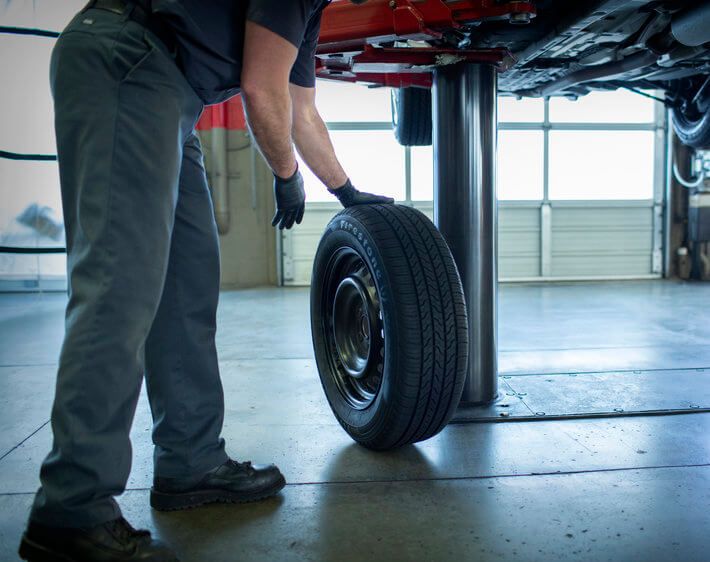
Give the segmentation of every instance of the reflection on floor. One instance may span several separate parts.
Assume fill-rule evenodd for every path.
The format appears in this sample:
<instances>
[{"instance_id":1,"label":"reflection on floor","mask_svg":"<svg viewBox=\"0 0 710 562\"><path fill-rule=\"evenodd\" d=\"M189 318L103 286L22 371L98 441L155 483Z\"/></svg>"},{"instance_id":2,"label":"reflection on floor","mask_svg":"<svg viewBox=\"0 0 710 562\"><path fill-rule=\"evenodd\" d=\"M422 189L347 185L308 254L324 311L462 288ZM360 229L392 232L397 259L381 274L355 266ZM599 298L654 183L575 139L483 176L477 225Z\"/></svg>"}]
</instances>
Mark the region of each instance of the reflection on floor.
<instances>
[{"instance_id":1,"label":"reflection on floor","mask_svg":"<svg viewBox=\"0 0 710 562\"><path fill-rule=\"evenodd\" d=\"M390 453L376 455L351 443L330 414L314 370L308 325L308 293L303 289L263 289L222 294L219 345L227 406L224 434L231 454L238 458L278 462L291 483L279 498L257 505L210 507L180 514L153 514L146 503L151 477L150 413L142 397L133 430L134 464L127 492L119 499L127 517L173 543L184 561L340 561L581 560L707 561L710 544L710 414L452 425L431 441ZM710 358L709 285L660 282L506 286L501 289L500 360L503 376L596 373L589 380L603 379L609 371L660 371L693 389L692 373L698 373L696 387L706 394ZM0 561L17 561L15 550L37 482L37 469L52 440L48 424L56 359L62 335L63 295L0 295Z\"/></svg>"}]
</instances>

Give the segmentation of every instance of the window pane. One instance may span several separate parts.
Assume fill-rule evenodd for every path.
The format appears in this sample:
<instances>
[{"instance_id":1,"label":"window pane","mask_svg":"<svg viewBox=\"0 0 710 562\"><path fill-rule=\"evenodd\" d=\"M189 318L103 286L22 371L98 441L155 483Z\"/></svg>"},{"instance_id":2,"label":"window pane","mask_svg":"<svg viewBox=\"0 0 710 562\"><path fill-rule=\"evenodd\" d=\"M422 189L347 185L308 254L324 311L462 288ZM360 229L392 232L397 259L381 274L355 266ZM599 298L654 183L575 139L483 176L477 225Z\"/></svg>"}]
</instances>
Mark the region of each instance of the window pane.
<instances>
[{"instance_id":1,"label":"window pane","mask_svg":"<svg viewBox=\"0 0 710 562\"><path fill-rule=\"evenodd\" d=\"M391 122L391 101L389 88L369 88L363 85L344 83L326 80L318 80L316 87L316 103L319 112L326 122Z\"/></svg>"},{"instance_id":2,"label":"window pane","mask_svg":"<svg viewBox=\"0 0 710 562\"><path fill-rule=\"evenodd\" d=\"M60 31L68 24L72 17L87 4L86 0L4 0L0 5L0 20L4 26L39 28L54 31Z\"/></svg>"},{"instance_id":3,"label":"window pane","mask_svg":"<svg viewBox=\"0 0 710 562\"><path fill-rule=\"evenodd\" d=\"M359 189L393 197L402 201L405 195L404 150L397 142L391 131L331 131L330 133L338 158L355 186ZM299 158L306 185L308 201L334 201L333 197L327 193L326 189Z\"/></svg>"},{"instance_id":4,"label":"window pane","mask_svg":"<svg viewBox=\"0 0 710 562\"><path fill-rule=\"evenodd\" d=\"M588 199L592 200L649 199L653 198L654 166L654 133L650 131L550 131L550 199Z\"/></svg>"},{"instance_id":5,"label":"window pane","mask_svg":"<svg viewBox=\"0 0 710 562\"><path fill-rule=\"evenodd\" d=\"M544 136L542 131L499 131L498 189L498 200L542 200L544 193Z\"/></svg>"},{"instance_id":6,"label":"window pane","mask_svg":"<svg viewBox=\"0 0 710 562\"><path fill-rule=\"evenodd\" d=\"M558 97L550 98L550 120L554 122L625 123L651 123L655 121L654 108L655 102L650 99L626 90L620 90L612 92L593 92L574 101Z\"/></svg>"},{"instance_id":7,"label":"window pane","mask_svg":"<svg viewBox=\"0 0 710 562\"><path fill-rule=\"evenodd\" d=\"M56 153L53 106L49 83L49 62L52 49L55 43L54 39L29 36L2 34L0 38L0 76L5 77L0 91L0 149L20 153L29 153L52 154Z\"/></svg>"},{"instance_id":8,"label":"window pane","mask_svg":"<svg viewBox=\"0 0 710 562\"><path fill-rule=\"evenodd\" d=\"M51 208L58 221L62 222L61 200L59 181L58 167L56 162L19 161L0 159L0 229L11 230L17 218L25 212L31 205L36 204L41 208L46 207Z\"/></svg>"},{"instance_id":9,"label":"window pane","mask_svg":"<svg viewBox=\"0 0 710 562\"><path fill-rule=\"evenodd\" d=\"M430 145L429 147L411 147L411 196L414 201L433 201L433 149Z\"/></svg>"},{"instance_id":10,"label":"window pane","mask_svg":"<svg viewBox=\"0 0 710 562\"><path fill-rule=\"evenodd\" d=\"M544 137L542 131L500 131L499 136L498 193L499 200L540 200L543 196ZM433 199L433 152L431 147L412 147L412 199L416 201L429 201Z\"/></svg>"},{"instance_id":11,"label":"window pane","mask_svg":"<svg viewBox=\"0 0 710 562\"><path fill-rule=\"evenodd\" d=\"M500 123L511 122L542 122L544 119L544 100L541 98L523 98L519 100L513 97L507 97L499 96L498 101L498 120Z\"/></svg>"},{"instance_id":12,"label":"window pane","mask_svg":"<svg viewBox=\"0 0 710 562\"><path fill-rule=\"evenodd\" d=\"M0 160L0 245L14 247L56 247L65 245L63 228L57 163L53 162L37 162ZM22 279L52 276L64 276L66 267L65 255L47 256L8 254L0 254L0 279Z\"/></svg>"}]
</instances>

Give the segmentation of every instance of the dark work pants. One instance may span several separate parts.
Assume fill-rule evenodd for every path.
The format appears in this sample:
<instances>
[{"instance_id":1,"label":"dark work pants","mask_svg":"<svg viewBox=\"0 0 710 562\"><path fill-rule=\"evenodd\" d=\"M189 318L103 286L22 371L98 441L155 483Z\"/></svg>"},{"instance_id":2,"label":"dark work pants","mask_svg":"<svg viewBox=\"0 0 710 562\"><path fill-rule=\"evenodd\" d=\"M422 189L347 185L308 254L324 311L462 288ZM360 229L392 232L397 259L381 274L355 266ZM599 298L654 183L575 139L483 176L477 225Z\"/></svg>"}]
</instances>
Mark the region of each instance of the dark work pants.
<instances>
[{"instance_id":1,"label":"dark work pants","mask_svg":"<svg viewBox=\"0 0 710 562\"><path fill-rule=\"evenodd\" d=\"M218 237L199 142L193 130L204 106L188 84L164 45L152 34L126 16L93 8L78 15L59 38L51 60L51 82L55 103L57 144L67 239L70 296L66 314L66 334L61 353L55 400L52 412L53 446L41 469L41 483L30 518L41 523L63 526L93 526L121 516L113 496L123 493L131 467L132 452L129 434L144 373L154 421L155 473L163 477L184 477L202 474L227 460L221 433L224 407L214 337L220 275Z\"/></svg>"}]
</instances>

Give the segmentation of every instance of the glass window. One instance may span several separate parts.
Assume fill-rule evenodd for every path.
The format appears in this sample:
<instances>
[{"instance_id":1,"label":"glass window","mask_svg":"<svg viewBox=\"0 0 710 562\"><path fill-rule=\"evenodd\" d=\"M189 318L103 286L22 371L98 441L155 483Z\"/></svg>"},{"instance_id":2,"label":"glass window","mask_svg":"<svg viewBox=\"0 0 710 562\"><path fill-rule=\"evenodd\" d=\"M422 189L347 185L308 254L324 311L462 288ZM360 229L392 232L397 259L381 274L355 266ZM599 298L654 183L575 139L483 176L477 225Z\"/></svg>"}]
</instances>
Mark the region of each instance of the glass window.
<instances>
[{"instance_id":1,"label":"glass window","mask_svg":"<svg viewBox=\"0 0 710 562\"><path fill-rule=\"evenodd\" d=\"M498 200L541 200L544 195L544 135L542 131L499 131L498 162Z\"/></svg>"},{"instance_id":2,"label":"glass window","mask_svg":"<svg viewBox=\"0 0 710 562\"><path fill-rule=\"evenodd\" d=\"M551 199L590 200L652 199L653 195L654 177L654 146L655 136L653 131L550 131L550 158L549 195Z\"/></svg>"},{"instance_id":3,"label":"glass window","mask_svg":"<svg viewBox=\"0 0 710 562\"><path fill-rule=\"evenodd\" d=\"M544 119L544 99L540 98L523 98L519 100L513 97L503 96L499 96L498 101L498 120L500 123L511 122L542 122Z\"/></svg>"},{"instance_id":4,"label":"glass window","mask_svg":"<svg viewBox=\"0 0 710 562\"><path fill-rule=\"evenodd\" d=\"M542 200L544 192L544 139L542 131L501 131L499 135L498 196L499 200ZM412 147L411 152L411 171L412 201L431 201L433 197L433 151L431 147Z\"/></svg>"},{"instance_id":5,"label":"glass window","mask_svg":"<svg viewBox=\"0 0 710 562\"><path fill-rule=\"evenodd\" d=\"M55 39L20 35L0 34L0 76L3 76L4 83L0 90L0 149L20 153L31 153L52 154L56 153L53 107L49 83L49 61Z\"/></svg>"},{"instance_id":6,"label":"glass window","mask_svg":"<svg viewBox=\"0 0 710 562\"><path fill-rule=\"evenodd\" d=\"M11 224L30 206L34 204L52 209L57 218L61 221L61 200L58 169L56 162L18 161L4 159L0 159L0 204L0 229L4 229Z\"/></svg>"},{"instance_id":7,"label":"glass window","mask_svg":"<svg viewBox=\"0 0 710 562\"><path fill-rule=\"evenodd\" d=\"M36 162L0 160L0 245L15 247L55 247L64 245L64 238L58 174L58 168L55 162ZM41 276L63 276L66 269L66 257L62 255L43 256L11 254L0 254L0 279L19 279Z\"/></svg>"},{"instance_id":8,"label":"glass window","mask_svg":"<svg viewBox=\"0 0 710 562\"><path fill-rule=\"evenodd\" d=\"M346 83L327 80L318 80L316 87L316 104L319 112L325 122L391 122L391 90L387 88L369 88L363 85Z\"/></svg>"},{"instance_id":9,"label":"glass window","mask_svg":"<svg viewBox=\"0 0 710 562\"><path fill-rule=\"evenodd\" d=\"M86 0L48 0L4 0L0 5L0 19L2 25L19 27L38 28L54 31L60 31L66 26L73 16L77 13L87 4Z\"/></svg>"},{"instance_id":10,"label":"glass window","mask_svg":"<svg viewBox=\"0 0 710 562\"><path fill-rule=\"evenodd\" d=\"M355 186L359 189L393 197L399 200L405 199L405 178L404 149L397 142L392 132L387 131L330 131L331 138L340 161ZM301 160L301 166L306 184L308 200L312 202L321 201L333 202L333 198Z\"/></svg>"},{"instance_id":11,"label":"glass window","mask_svg":"<svg viewBox=\"0 0 710 562\"><path fill-rule=\"evenodd\" d=\"M433 148L430 146L426 147L411 147L411 198L415 201L433 201Z\"/></svg>"},{"instance_id":12,"label":"glass window","mask_svg":"<svg viewBox=\"0 0 710 562\"><path fill-rule=\"evenodd\" d=\"M657 102L627 90L619 90L610 92L593 92L574 101L558 97L550 98L550 122L611 123L651 123L655 121L654 109Z\"/></svg>"}]
</instances>

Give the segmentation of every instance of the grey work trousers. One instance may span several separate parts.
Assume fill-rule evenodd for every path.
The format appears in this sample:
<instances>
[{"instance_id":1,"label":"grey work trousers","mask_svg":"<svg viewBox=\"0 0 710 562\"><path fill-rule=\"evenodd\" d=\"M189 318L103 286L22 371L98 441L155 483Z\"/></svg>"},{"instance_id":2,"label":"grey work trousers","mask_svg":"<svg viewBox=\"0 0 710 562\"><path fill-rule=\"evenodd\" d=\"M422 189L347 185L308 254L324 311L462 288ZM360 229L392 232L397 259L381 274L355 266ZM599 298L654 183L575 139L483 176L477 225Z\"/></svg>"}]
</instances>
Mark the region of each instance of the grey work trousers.
<instances>
[{"instance_id":1,"label":"grey work trousers","mask_svg":"<svg viewBox=\"0 0 710 562\"><path fill-rule=\"evenodd\" d=\"M51 83L55 104L57 145L67 241L70 292L52 416L53 446L41 469L41 484L31 514L32 520L49 525L73 527L94 526L121 516L114 498L124 491L131 466L132 451L129 435L144 374L153 417L154 471L160 477L193 477L222 464L227 459L221 434L225 406L215 350L215 322L220 276L218 237L199 141L193 129L204 107L163 43L125 14L91 8L78 15L59 38L51 59Z\"/></svg>"}]
</instances>

